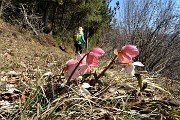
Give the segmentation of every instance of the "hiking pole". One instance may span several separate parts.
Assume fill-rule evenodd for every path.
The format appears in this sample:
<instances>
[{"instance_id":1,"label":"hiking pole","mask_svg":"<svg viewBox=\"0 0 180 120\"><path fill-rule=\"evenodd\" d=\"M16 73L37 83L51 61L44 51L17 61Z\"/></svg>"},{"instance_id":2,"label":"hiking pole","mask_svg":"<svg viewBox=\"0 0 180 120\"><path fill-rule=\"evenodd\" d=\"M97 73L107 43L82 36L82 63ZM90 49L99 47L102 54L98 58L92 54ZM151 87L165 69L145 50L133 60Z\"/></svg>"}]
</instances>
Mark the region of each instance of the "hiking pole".
<instances>
[{"instance_id":1,"label":"hiking pole","mask_svg":"<svg viewBox=\"0 0 180 120\"><path fill-rule=\"evenodd\" d=\"M88 51L88 42L89 30L89 26L88 28L87 35L86 48L87 53Z\"/></svg>"},{"instance_id":2,"label":"hiking pole","mask_svg":"<svg viewBox=\"0 0 180 120\"><path fill-rule=\"evenodd\" d=\"M87 37L86 46L86 50L88 53L88 39Z\"/></svg>"}]
</instances>

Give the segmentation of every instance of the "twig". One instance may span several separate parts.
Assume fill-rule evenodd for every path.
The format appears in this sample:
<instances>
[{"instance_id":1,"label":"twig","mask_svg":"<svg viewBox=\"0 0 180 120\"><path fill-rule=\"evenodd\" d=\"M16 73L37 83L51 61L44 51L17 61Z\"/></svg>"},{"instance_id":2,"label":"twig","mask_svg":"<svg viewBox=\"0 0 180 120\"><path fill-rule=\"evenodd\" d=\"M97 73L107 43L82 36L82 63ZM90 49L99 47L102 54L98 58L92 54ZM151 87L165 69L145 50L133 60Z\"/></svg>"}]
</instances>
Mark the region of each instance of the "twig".
<instances>
[{"instance_id":1,"label":"twig","mask_svg":"<svg viewBox=\"0 0 180 120\"><path fill-rule=\"evenodd\" d=\"M21 6L23 10L22 12L27 23L32 29L36 36L37 35L38 35L37 31L36 30L29 21L28 18L28 16L24 7L22 3Z\"/></svg>"}]
</instances>

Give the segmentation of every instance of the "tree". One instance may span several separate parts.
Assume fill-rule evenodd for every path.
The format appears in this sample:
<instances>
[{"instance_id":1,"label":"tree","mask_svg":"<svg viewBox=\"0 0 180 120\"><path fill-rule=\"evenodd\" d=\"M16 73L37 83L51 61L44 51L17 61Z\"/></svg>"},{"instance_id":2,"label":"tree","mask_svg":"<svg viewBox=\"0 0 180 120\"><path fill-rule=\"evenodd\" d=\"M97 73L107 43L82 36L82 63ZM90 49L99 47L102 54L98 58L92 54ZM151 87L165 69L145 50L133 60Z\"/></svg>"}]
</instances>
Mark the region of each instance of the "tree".
<instances>
[{"instance_id":1,"label":"tree","mask_svg":"<svg viewBox=\"0 0 180 120\"><path fill-rule=\"evenodd\" d=\"M85 29L85 31L88 31L90 36L92 36L99 30L100 30L104 23L105 24L109 24L112 16L108 13L109 9L106 0L53 0L30 0L32 1L26 0L9 0L13 3L12 4L13 7L9 8L11 12L6 12L9 14L6 16L4 16L5 19L9 17L11 22L16 22L20 23L20 21L23 21L23 14L19 14L21 11L21 5L22 3L25 9L26 9L28 18L31 19L31 16L36 16L36 24L33 19L32 22L36 25L34 25L39 32L43 29L46 33L51 30L58 32L60 36L63 36L72 35L76 29L80 26L83 26Z\"/></svg>"},{"instance_id":2,"label":"tree","mask_svg":"<svg viewBox=\"0 0 180 120\"><path fill-rule=\"evenodd\" d=\"M119 19L119 26L113 31L119 31L119 35L121 38L115 41L111 40L115 44L112 48L123 46L125 44L133 44L137 45L141 53L136 60L138 60L145 64L145 69L149 71L153 71L159 73L169 74L170 77L176 76L180 76L180 74L176 71L180 69L180 67L172 65L173 63L180 64L177 59L179 56L180 47L179 46L180 42L178 38L179 38L179 30L177 26L179 26L179 13L176 13L175 8L175 3L171 0L125 0L123 5L124 10L121 14L122 18ZM172 75L171 70L175 71Z\"/></svg>"}]
</instances>

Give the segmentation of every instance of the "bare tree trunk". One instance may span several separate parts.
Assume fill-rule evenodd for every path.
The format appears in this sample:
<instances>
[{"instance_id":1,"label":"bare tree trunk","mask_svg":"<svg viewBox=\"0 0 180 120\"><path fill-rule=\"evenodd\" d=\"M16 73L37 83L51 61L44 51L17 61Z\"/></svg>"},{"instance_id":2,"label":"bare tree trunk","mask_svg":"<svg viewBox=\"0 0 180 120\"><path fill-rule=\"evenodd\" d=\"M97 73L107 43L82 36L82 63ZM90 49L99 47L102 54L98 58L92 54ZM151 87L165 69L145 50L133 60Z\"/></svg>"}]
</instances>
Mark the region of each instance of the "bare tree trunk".
<instances>
[{"instance_id":1,"label":"bare tree trunk","mask_svg":"<svg viewBox=\"0 0 180 120\"><path fill-rule=\"evenodd\" d=\"M47 29L48 25L49 16L50 10L50 4L48 0L46 3L46 5L45 10L43 18L44 25L45 31Z\"/></svg>"}]
</instances>

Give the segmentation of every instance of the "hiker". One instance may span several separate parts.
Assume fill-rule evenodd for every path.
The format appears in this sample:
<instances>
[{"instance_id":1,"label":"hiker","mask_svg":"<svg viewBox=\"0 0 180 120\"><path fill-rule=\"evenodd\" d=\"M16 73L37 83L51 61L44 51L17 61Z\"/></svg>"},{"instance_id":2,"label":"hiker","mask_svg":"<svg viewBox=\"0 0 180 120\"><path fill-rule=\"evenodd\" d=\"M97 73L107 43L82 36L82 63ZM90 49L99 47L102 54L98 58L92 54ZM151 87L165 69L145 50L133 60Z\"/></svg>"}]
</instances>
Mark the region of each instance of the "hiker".
<instances>
[{"instance_id":1,"label":"hiker","mask_svg":"<svg viewBox=\"0 0 180 120\"><path fill-rule=\"evenodd\" d=\"M78 31L74 36L74 45L76 49L75 54L77 55L79 52L81 55L82 51L82 43L85 43L86 42L84 38L83 28L81 26L80 28L79 26Z\"/></svg>"}]
</instances>

